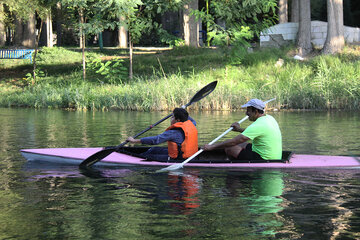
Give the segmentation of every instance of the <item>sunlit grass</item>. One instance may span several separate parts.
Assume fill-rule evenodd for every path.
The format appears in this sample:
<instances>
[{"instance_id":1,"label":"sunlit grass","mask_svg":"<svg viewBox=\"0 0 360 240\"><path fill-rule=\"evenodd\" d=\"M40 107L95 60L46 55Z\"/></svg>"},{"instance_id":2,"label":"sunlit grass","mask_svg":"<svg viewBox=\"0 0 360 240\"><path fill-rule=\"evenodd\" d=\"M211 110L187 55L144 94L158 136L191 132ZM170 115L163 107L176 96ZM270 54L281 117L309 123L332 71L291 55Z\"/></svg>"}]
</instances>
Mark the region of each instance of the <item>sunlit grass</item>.
<instances>
[{"instance_id":1,"label":"sunlit grass","mask_svg":"<svg viewBox=\"0 0 360 240\"><path fill-rule=\"evenodd\" d=\"M292 58L292 49L268 49L256 51L243 57L241 64L232 64L232 59L219 50L211 49L178 48L162 53L150 55L134 55L134 79L122 79L120 84L102 84L98 76L89 74L86 81L82 80L81 52L62 48L44 49L39 54L38 67L45 72L47 76L41 78L33 85L10 73L20 66L23 72L26 68L31 72L32 65L21 63L17 66L0 66L9 74L2 78L0 85L0 106L47 108L66 108L86 110L109 110L113 109L124 110L167 110L186 104L197 91L210 82L217 80L218 85L215 91L206 98L195 104L190 108L208 110L228 110L237 109L250 98L258 98L266 100L275 97L278 101L270 103L270 107L292 109L360 109L359 103L360 95L360 56L358 49L347 47L342 54L334 56L316 56L305 61L297 61ZM103 52L97 51L87 52L87 59L109 56L126 56L126 52L118 50L111 50ZM124 60L124 66L128 67L128 60ZM15 84L14 81L18 83L24 81L23 84Z\"/></svg>"}]
</instances>

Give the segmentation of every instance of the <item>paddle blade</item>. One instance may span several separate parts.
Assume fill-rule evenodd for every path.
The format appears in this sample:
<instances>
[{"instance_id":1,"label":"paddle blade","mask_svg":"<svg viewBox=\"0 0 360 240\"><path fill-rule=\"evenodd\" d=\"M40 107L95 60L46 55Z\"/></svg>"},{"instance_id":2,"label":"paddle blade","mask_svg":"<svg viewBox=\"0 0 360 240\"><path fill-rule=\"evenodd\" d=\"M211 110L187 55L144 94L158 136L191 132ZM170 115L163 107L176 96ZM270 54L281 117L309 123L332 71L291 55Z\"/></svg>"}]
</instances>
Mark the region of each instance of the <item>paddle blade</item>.
<instances>
[{"instance_id":1,"label":"paddle blade","mask_svg":"<svg viewBox=\"0 0 360 240\"><path fill-rule=\"evenodd\" d=\"M196 93L187 105L188 106L195 102L199 101L200 100L208 95L216 88L217 82L218 81L213 81L204 87Z\"/></svg>"},{"instance_id":2,"label":"paddle blade","mask_svg":"<svg viewBox=\"0 0 360 240\"><path fill-rule=\"evenodd\" d=\"M183 163L178 163L180 164L174 164L156 171L156 173L166 172L171 171L173 171L183 168L184 163L183 165Z\"/></svg>"},{"instance_id":3,"label":"paddle blade","mask_svg":"<svg viewBox=\"0 0 360 240\"><path fill-rule=\"evenodd\" d=\"M81 168L86 168L91 166L99 161L100 161L112 153L117 149L115 148L111 148L109 149L104 149L90 156L82 162L79 166Z\"/></svg>"}]
</instances>

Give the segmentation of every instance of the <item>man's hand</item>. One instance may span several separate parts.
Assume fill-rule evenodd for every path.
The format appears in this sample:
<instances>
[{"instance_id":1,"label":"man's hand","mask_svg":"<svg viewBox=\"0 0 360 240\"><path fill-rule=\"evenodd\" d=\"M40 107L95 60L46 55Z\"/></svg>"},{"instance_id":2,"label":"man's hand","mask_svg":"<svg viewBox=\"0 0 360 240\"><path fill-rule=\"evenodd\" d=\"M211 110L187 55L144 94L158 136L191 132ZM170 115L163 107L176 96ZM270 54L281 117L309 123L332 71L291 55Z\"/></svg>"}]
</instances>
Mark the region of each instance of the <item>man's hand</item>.
<instances>
[{"instance_id":1,"label":"man's hand","mask_svg":"<svg viewBox=\"0 0 360 240\"><path fill-rule=\"evenodd\" d=\"M244 130L239 126L241 125L237 122L233 123L231 126L233 129L233 131L241 132Z\"/></svg>"},{"instance_id":2,"label":"man's hand","mask_svg":"<svg viewBox=\"0 0 360 240\"><path fill-rule=\"evenodd\" d=\"M204 144L203 150L206 151L210 151L214 149L213 145L206 144L205 146Z\"/></svg>"},{"instance_id":3,"label":"man's hand","mask_svg":"<svg viewBox=\"0 0 360 240\"><path fill-rule=\"evenodd\" d=\"M140 139L135 139L132 137L128 137L128 139L126 141L133 143L140 143Z\"/></svg>"}]
</instances>

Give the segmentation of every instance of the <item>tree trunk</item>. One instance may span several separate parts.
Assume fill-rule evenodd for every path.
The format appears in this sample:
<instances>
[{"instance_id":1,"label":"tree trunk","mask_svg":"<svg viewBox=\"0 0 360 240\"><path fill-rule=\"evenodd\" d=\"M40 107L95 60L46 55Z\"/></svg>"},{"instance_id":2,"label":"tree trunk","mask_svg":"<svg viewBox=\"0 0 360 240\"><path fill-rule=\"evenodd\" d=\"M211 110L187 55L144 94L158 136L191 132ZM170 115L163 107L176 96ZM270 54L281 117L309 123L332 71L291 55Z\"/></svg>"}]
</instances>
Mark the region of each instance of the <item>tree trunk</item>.
<instances>
[{"instance_id":1,"label":"tree trunk","mask_svg":"<svg viewBox=\"0 0 360 240\"><path fill-rule=\"evenodd\" d=\"M98 44L101 51L102 51L104 46L103 41L103 32L100 32L98 35Z\"/></svg>"},{"instance_id":2,"label":"tree trunk","mask_svg":"<svg viewBox=\"0 0 360 240\"><path fill-rule=\"evenodd\" d=\"M6 30L4 22L3 24L4 16L4 9L3 4L0 4L0 47L5 45L6 41Z\"/></svg>"},{"instance_id":3,"label":"tree trunk","mask_svg":"<svg viewBox=\"0 0 360 240\"><path fill-rule=\"evenodd\" d=\"M310 0L301 0L299 5L300 9L300 16L299 27L298 36L297 47L298 53L300 56L304 56L311 52L312 48L311 41L311 13Z\"/></svg>"},{"instance_id":4,"label":"tree trunk","mask_svg":"<svg viewBox=\"0 0 360 240\"><path fill-rule=\"evenodd\" d=\"M279 0L279 21L280 25L282 23L287 23L288 21L288 0Z\"/></svg>"},{"instance_id":5,"label":"tree trunk","mask_svg":"<svg viewBox=\"0 0 360 240\"><path fill-rule=\"evenodd\" d=\"M36 58L38 50L39 43L42 30L43 24L43 20L41 19L40 27L39 32L37 38L36 37L35 35L35 39L36 38L35 42L35 50L33 60L33 80L32 84L35 84L36 80L36 69L37 67L36 62Z\"/></svg>"},{"instance_id":6,"label":"tree trunk","mask_svg":"<svg viewBox=\"0 0 360 240\"><path fill-rule=\"evenodd\" d=\"M41 46L52 47L53 45L53 37L52 20L51 13L49 13L46 17L46 18L43 25L42 33L40 39L40 44Z\"/></svg>"},{"instance_id":7,"label":"tree trunk","mask_svg":"<svg viewBox=\"0 0 360 240\"><path fill-rule=\"evenodd\" d=\"M53 47L53 34L52 21L52 17L50 12L47 16L46 21L46 29L47 43L47 47Z\"/></svg>"},{"instance_id":8,"label":"tree trunk","mask_svg":"<svg viewBox=\"0 0 360 240\"><path fill-rule=\"evenodd\" d=\"M133 77L133 43L131 38L131 34L129 32L129 79L132 79Z\"/></svg>"},{"instance_id":9,"label":"tree trunk","mask_svg":"<svg viewBox=\"0 0 360 240\"><path fill-rule=\"evenodd\" d=\"M344 37L343 13L343 0L327 0L327 17L328 21L327 32L327 37L324 46L322 50L323 54L334 54L342 51L345 44Z\"/></svg>"},{"instance_id":10,"label":"tree trunk","mask_svg":"<svg viewBox=\"0 0 360 240\"><path fill-rule=\"evenodd\" d=\"M4 44L9 45L13 44L12 43L12 38L13 40L14 33L11 29L10 27L6 27L6 43Z\"/></svg>"},{"instance_id":11,"label":"tree trunk","mask_svg":"<svg viewBox=\"0 0 360 240\"><path fill-rule=\"evenodd\" d=\"M82 41L83 41L82 48L82 57L83 73L83 79L85 82L86 78L86 64L85 49L85 37L83 34Z\"/></svg>"},{"instance_id":12,"label":"tree trunk","mask_svg":"<svg viewBox=\"0 0 360 240\"><path fill-rule=\"evenodd\" d=\"M35 47L36 35L36 25L35 20L36 22L35 15L36 14L31 14L29 17L29 19L25 25L24 23L23 32L23 38L22 45L29 48L33 48Z\"/></svg>"},{"instance_id":13,"label":"tree trunk","mask_svg":"<svg viewBox=\"0 0 360 240\"><path fill-rule=\"evenodd\" d=\"M299 5L299 1L301 0L292 0L291 7L291 22L299 22L300 17L299 16L300 12Z\"/></svg>"},{"instance_id":14,"label":"tree trunk","mask_svg":"<svg viewBox=\"0 0 360 240\"><path fill-rule=\"evenodd\" d=\"M183 18L184 37L185 43L186 46L190 46L199 47L199 40L198 42L199 36L199 22L197 21L196 20L194 16L190 16L191 9L198 9L198 0L191 0L189 3L184 5Z\"/></svg>"},{"instance_id":15,"label":"tree trunk","mask_svg":"<svg viewBox=\"0 0 360 240\"><path fill-rule=\"evenodd\" d=\"M119 44L118 47L123 48L127 48L128 43L127 40L127 32L125 27L123 26L119 26L118 33L118 40ZM124 17L120 17L120 22L121 22L125 21Z\"/></svg>"},{"instance_id":16,"label":"tree trunk","mask_svg":"<svg viewBox=\"0 0 360 240\"><path fill-rule=\"evenodd\" d=\"M13 42L15 46L20 46L22 45L23 35L23 23L21 19L15 16L15 32Z\"/></svg>"},{"instance_id":17,"label":"tree trunk","mask_svg":"<svg viewBox=\"0 0 360 240\"><path fill-rule=\"evenodd\" d=\"M79 29L79 46L82 50L83 44L84 43L83 40L84 36L83 35L83 30L81 26ZM83 14L83 10L79 10L79 25L81 25L84 21Z\"/></svg>"},{"instance_id":18,"label":"tree trunk","mask_svg":"<svg viewBox=\"0 0 360 240\"><path fill-rule=\"evenodd\" d=\"M80 28L80 46L82 50L82 56L83 74L83 79L85 82L86 78L86 69L85 52L85 35L81 25L81 27ZM81 8L79 11L80 21L80 22L82 26L84 23L84 18L83 11Z\"/></svg>"},{"instance_id":19,"label":"tree trunk","mask_svg":"<svg viewBox=\"0 0 360 240\"><path fill-rule=\"evenodd\" d=\"M62 44L62 24L63 16L61 2L58 2L56 5L56 35L57 33L56 40L56 44L57 46L61 46Z\"/></svg>"}]
</instances>

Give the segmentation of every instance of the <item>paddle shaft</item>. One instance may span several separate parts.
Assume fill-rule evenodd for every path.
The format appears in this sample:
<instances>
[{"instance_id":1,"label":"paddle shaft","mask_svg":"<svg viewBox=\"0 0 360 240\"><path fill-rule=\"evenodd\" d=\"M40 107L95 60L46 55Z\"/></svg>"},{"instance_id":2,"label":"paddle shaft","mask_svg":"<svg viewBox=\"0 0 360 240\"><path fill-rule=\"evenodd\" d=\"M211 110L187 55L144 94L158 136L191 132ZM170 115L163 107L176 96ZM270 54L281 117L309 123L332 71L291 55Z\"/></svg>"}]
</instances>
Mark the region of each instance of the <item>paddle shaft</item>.
<instances>
[{"instance_id":1,"label":"paddle shaft","mask_svg":"<svg viewBox=\"0 0 360 240\"><path fill-rule=\"evenodd\" d=\"M214 144L216 142L228 133L233 130L233 127L230 127L229 129L224 132L208 144L210 145ZM200 150L190 157L183 162L182 165L183 165L187 163L197 156L202 152L205 150L201 149ZM249 118L248 117L247 115L246 117L245 117L239 121L237 122L240 124Z\"/></svg>"}]
</instances>

